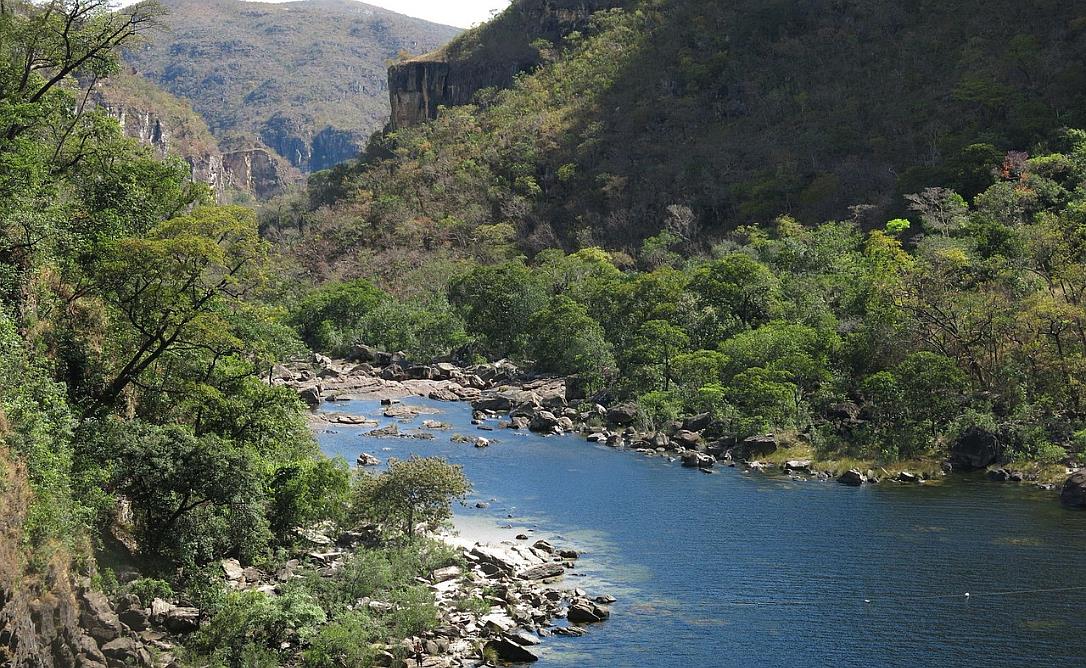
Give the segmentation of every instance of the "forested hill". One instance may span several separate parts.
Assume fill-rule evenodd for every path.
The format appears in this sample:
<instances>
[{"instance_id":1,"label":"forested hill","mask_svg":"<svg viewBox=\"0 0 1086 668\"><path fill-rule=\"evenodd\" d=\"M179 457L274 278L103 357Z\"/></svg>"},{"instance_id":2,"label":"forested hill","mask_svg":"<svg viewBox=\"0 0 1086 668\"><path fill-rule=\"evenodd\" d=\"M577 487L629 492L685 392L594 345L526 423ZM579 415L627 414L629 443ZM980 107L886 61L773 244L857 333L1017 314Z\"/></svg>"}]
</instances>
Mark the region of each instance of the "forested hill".
<instances>
[{"instance_id":1,"label":"forested hill","mask_svg":"<svg viewBox=\"0 0 1086 668\"><path fill-rule=\"evenodd\" d=\"M313 0L273 4L224 0L165 0L161 3L168 13L163 22L169 27L126 54L126 60L146 77L173 94L189 100L227 151L263 143L303 172L326 168L357 156L370 134L384 126L388 118L387 63L403 53L418 54L433 50L458 34L458 29L416 19L351 0Z\"/></svg>"},{"instance_id":2,"label":"forested hill","mask_svg":"<svg viewBox=\"0 0 1086 668\"><path fill-rule=\"evenodd\" d=\"M1008 151L1044 151L1057 129L1086 124L1086 8L1082 4L1047 0L1022 4L1012 0L738 1L644 0L626 9L598 11L592 24L552 46L536 43L542 66L503 93L476 96L477 105L448 110L433 124L399 130L367 163L320 180L313 192L314 206L347 199L352 213L371 196L383 205L359 218L341 217L346 237L374 226L387 238L407 226L440 238L447 235L439 221L453 221L467 230L494 224L513 224L525 250L584 242L631 248L660 229L677 210L700 238L718 238L724 230L788 213L807 223L849 217L852 205L872 205L861 222L872 225L906 209L901 195L935 185L952 187L970 198L992 182L992 171ZM508 11L542 3L524 0Z\"/></svg>"}]
</instances>

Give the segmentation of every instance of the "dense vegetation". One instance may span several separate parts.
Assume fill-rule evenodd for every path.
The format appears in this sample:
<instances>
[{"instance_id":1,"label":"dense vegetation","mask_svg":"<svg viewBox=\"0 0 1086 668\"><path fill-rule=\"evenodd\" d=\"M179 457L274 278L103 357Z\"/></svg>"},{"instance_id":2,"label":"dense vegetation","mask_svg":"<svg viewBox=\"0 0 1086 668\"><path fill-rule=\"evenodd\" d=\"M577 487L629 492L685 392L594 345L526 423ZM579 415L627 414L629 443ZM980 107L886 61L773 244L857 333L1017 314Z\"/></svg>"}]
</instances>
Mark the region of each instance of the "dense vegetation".
<instances>
[{"instance_id":1,"label":"dense vegetation","mask_svg":"<svg viewBox=\"0 0 1086 668\"><path fill-rule=\"evenodd\" d=\"M562 44L536 44L545 64L502 92L482 91L474 104L447 110L435 123L400 130L375 142L367 160L313 179L308 214L287 217L286 230L303 226L306 263L325 275L357 274L356 249L451 247L471 253L470 242L505 227L529 254L555 245L569 249L597 245L633 250L683 206L691 214L682 233L698 240L718 240L739 225L760 223L785 212L807 225L848 216L849 206L864 205L861 222L867 229L908 211L902 196L934 186L950 187L969 199L988 187L991 167L1009 151L1051 152L1060 127L1084 127L1086 16L1077 3L958 0L954 2L696 2L688 0L646 0L626 9L599 12L589 30L568 35ZM381 262L401 261L399 252Z\"/></svg>"},{"instance_id":2,"label":"dense vegetation","mask_svg":"<svg viewBox=\"0 0 1086 668\"><path fill-rule=\"evenodd\" d=\"M51 619L75 579L88 576L109 592L186 598L214 616L188 649L199 665L280 665L286 660L331 667L346 644L358 656L373 654L367 642L413 633L435 622L431 596L413 580L452 556L414 537L415 522L439 522L448 516L450 499L467 491L461 472L439 461L402 462L381 477L362 477L353 490L347 464L320 456L295 391L261 380L275 362L306 349L275 303L283 293L252 210L211 205L208 189L191 181L189 166L174 158L163 161L122 134L118 124L85 102L91 84L118 71L117 49L137 43L158 21L151 5L115 13L96 0L46 2L0 4L0 284L0 662L44 666L54 648L38 646L39 619ZM272 568L299 546L298 528L320 524L344 528L366 523L385 529L379 548L359 553L335 579L304 579L276 600L260 592L226 593L219 561L227 556ZM352 612L345 602L355 596L380 596L400 604L389 614ZM279 645L288 635L292 643L285 653Z\"/></svg>"},{"instance_id":3,"label":"dense vegetation","mask_svg":"<svg viewBox=\"0 0 1086 668\"><path fill-rule=\"evenodd\" d=\"M681 415L707 412L736 440L769 430L797 434L828 458L857 458L884 463L945 456L950 441L971 428L993 435L1008 460L1056 463L1076 456L1086 438L1083 387L1086 356L1085 258L1086 132L1067 131L1060 152L1033 156L1012 152L990 170L991 185L969 202L950 189L930 188L909 196L910 214L865 233L856 219L806 227L787 215L763 226L744 226L727 235L704 256L692 254L678 222L644 241L636 258L590 246L570 254L553 248L526 258L437 264L451 276L444 288L415 300L452 307L453 320L419 348L404 347L418 357L433 350L532 361L539 371L577 376L592 398L637 399L646 428L657 428ZM299 321L319 323L323 337L310 343L347 349L356 339L393 347L407 340L371 316L392 300L361 279L349 284L325 286L300 303ZM399 309L403 321L423 323L445 310ZM676 222L689 218L688 211L672 210Z\"/></svg>"},{"instance_id":4,"label":"dense vegetation","mask_svg":"<svg viewBox=\"0 0 1086 668\"><path fill-rule=\"evenodd\" d=\"M164 0L161 4L170 12L164 21L169 27L148 43L128 50L126 60L153 82L178 97L189 100L227 151L264 144L302 171L324 169L357 156L370 133L381 128L388 119L386 63L404 51L418 54L438 47L459 32L454 28L425 22L351 0L328 0L274 4L241 2L237 0Z\"/></svg>"}]
</instances>

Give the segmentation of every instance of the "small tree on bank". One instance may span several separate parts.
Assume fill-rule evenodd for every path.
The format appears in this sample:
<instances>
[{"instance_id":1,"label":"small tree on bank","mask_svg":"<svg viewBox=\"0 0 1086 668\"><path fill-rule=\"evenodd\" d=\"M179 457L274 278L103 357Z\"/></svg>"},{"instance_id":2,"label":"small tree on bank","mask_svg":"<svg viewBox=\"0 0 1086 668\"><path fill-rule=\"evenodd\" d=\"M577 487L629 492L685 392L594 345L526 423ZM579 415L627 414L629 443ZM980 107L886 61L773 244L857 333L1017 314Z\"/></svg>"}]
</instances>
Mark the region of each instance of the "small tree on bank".
<instances>
[{"instance_id":1,"label":"small tree on bank","mask_svg":"<svg viewBox=\"0 0 1086 668\"><path fill-rule=\"evenodd\" d=\"M413 457L407 460L390 462L388 470L378 475L362 474L357 483L352 510L353 520L361 522L370 521L379 522L388 530L398 527L409 540L414 538L416 526L422 525L426 530L434 530L452 516L452 501L465 497L471 487L460 466L453 465L442 459Z\"/></svg>"}]
</instances>

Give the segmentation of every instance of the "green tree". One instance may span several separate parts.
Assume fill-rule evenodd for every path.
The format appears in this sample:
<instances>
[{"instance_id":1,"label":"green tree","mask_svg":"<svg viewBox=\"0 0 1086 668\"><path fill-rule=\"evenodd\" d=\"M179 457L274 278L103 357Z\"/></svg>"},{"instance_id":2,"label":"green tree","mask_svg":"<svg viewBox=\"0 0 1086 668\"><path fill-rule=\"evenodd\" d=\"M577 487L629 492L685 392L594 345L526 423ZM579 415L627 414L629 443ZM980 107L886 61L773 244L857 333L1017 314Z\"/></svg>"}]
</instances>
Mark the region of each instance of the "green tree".
<instances>
[{"instance_id":1,"label":"green tree","mask_svg":"<svg viewBox=\"0 0 1086 668\"><path fill-rule=\"evenodd\" d=\"M413 457L407 460L397 460L390 462L388 470L378 475L363 474L356 483L352 505L352 514L356 521L373 520L383 523L387 529L398 529L409 541L414 538L417 526L422 525L431 531L451 517L451 502L463 498L470 490L470 485L461 468L438 458Z\"/></svg>"},{"instance_id":2,"label":"green tree","mask_svg":"<svg viewBox=\"0 0 1086 668\"><path fill-rule=\"evenodd\" d=\"M359 279L354 281L325 285L314 290L301 299L291 312L290 321L297 330L302 339L311 349L329 353L338 346L352 343L344 339L352 333L358 332L365 319L388 298L368 280Z\"/></svg>"},{"instance_id":3,"label":"green tree","mask_svg":"<svg viewBox=\"0 0 1086 668\"><path fill-rule=\"evenodd\" d=\"M529 323L530 335L529 351L540 370L567 375L580 374L599 384L607 373L614 368L614 360L611 348L600 325L589 316L585 307L564 296L560 295L553 298L546 307L532 316Z\"/></svg>"}]
</instances>

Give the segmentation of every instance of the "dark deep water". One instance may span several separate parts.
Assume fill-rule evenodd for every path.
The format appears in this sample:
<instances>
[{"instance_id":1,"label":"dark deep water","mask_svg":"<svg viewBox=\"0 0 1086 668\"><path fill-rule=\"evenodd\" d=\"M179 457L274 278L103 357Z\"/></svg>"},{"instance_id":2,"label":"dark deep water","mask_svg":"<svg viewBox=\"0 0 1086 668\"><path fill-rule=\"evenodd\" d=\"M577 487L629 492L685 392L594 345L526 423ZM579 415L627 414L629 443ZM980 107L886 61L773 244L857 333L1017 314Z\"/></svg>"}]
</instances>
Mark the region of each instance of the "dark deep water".
<instances>
[{"instance_id":1,"label":"dark deep water","mask_svg":"<svg viewBox=\"0 0 1086 668\"><path fill-rule=\"evenodd\" d=\"M1062 510L1053 494L975 478L919 488L887 485L851 489L834 483L794 482L722 468L714 476L679 467L679 463L590 444L576 437L543 437L510 431L480 432L470 424L470 407L410 398L403 403L440 409L441 415L423 415L401 429L435 418L453 426L432 441L368 438L361 434L374 428L331 425L319 437L324 450L352 462L363 450L379 456L438 455L463 466L475 488L466 507L456 508L461 521L504 525L542 537L583 551L577 572L586 577L566 577L568 585L617 596L610 622L592 627L585 638L546 638L539 666L1016 666L1086 666L1086 514ZM361 401L329 406L328 410L372 416L389 425L377 402ZM486 450L449 442L453 433L499 439ZM486 511L473 508L480 499L491 503Z\"/></svg>"}]
</instances>

